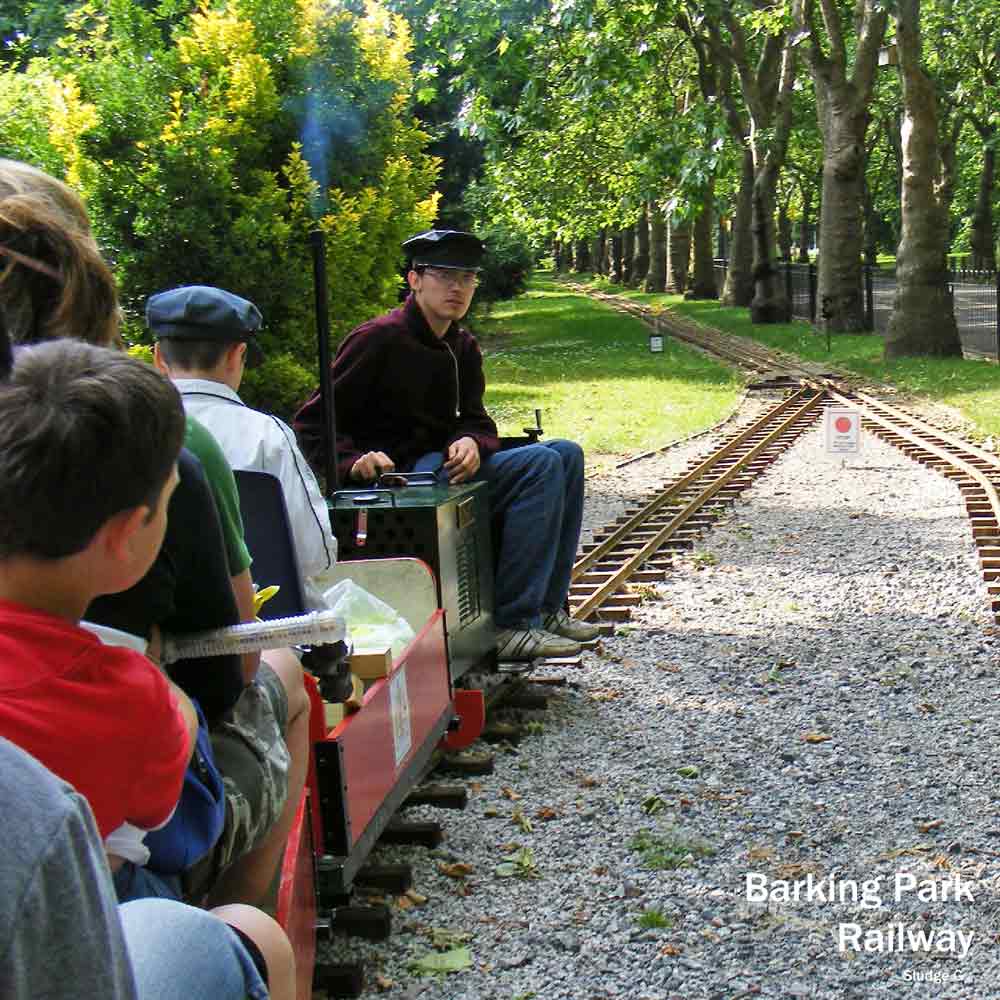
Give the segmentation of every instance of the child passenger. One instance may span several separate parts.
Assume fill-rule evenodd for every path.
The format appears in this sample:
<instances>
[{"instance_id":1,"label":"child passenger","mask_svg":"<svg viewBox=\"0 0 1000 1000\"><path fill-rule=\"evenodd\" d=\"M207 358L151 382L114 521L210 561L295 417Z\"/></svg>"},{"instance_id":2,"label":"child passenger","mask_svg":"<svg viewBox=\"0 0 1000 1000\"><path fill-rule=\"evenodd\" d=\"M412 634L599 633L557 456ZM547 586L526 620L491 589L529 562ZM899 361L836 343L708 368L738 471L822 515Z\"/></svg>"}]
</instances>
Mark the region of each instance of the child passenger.
<instances>
[{"instance_id":1,"label":"child passenger","mask_svg":"<svg viewBox=\"0 0 1000 1000\"><path fill-rule=\"evenodd\" d=\"M190 700L145 657L130 650L106 647L78 623L95 596L126 589L144 576L157 556L165 532L168 502L177 482L177 460L184 432L183 410L174 388L153 369L118 352L70 341L56 341L18 350L11 376L0 384L0 734L32 754L87 797L113 861L145 861L142 834L167 822L177 803L197 724Z\"/></svg>"},{"instance_id":2,"label":"child passenger","mask_svg":"<svg viewBox=\"0 0 1000 1000\"><path fill-rule=\"evenodd\" d=\"M191 1000L194 996L221 1000L290 1000L294 995L294 961L286 935L266 914L246 906L232 906L209 912L171 900L148 898L117 906L104 852L87 800L14 744L0 737L0 813L4 818L4 863L0 870L0 995L6 1000L75 1000L83 994L107 1000Z\"/></svg>"},{"instance_id":3,"label":"child passenger","mask_svg":"<svg viewBox=\"0 0 1000 1000\"><path fill-rule=\"evenodd\" d=\"M219 443L232 469L269 473L278 479L285 501L307 608L321 610L325 608L323 574L331 568L336 556L336 541L332 534L327 506L312 470L299 449L293 431L277 417L248 407L237 394L246 368L263 358L256 336L263 319L254 303L220 288L197 285L177 288L150 296L146 309L147 324L155 339L155 363L175 381L187 413L205 425Z\"/></svg>"},{"instance_id":4,"label":"child passenger","mask_svg":"<svg viewBox=\"0 0 1000 1000\"><path fill-rule=\"evenodd\" d=\"M293 655L275 651L254 678L237 656L204 658L171 665L171 676L202 708L209 721L216 763L226 783L226 826L215 850L183 879L188 898L201 898L210 892L214 903L259 903L273 880L303 787L308 761L308 698L303 687L301 668ZM69 336L104 345L118 344L119 308L114 280L95 243L81 200L62 183L28 164L0 159L0 313L15 343L31 343ZM238 590L234 566L227 567L218 515L199 462L184 449L179 460L180 481L172 500L166 543L151 570L129 591L96 599L85 618L148 638L158 629L180 632L225 627L253 614ZM159 884L146 881L146 872L129 861L116 878L121 898L160 893ZM240 574L243 596L251 589L247 569Z\"/></svg>"},{"instance_id":5,"label":"child passenger","mask_svg":"<svg viewBox=\"0 0 1000 1000\"><path fill-rule=\"evenodd\" d=\"M145 656L124 647L108 647L78 623L94 596L128 588L145 575L160 549L184 431L183 409L174 388L151 367L115 351L64 339L18 349L7 378L0 378L0 749L5 762L0 792L7 842L3 876L20 920L33 922L34 933L24 934L7 919L0 919L0 959L14 950L10 969L0 960L0 985L11 976L13 996L51 995L31 988L31 957L42 934L51 956L62 954L69 967L82 950L72 935L82 935L87 945L108 939L108 953L95 957L96 996L103 978L127 990L128 970L98 968L101 958L116 963L115 927L83 927L46 916L88 903L109 922L109 868L145 861L144 833L165 823L176 806L198 723L190 702ZM287 1000L294 996L294 958L284 932L263 913L244 906L219 908L212 917L172 900L142 900L120 911L141 997L170 997L163 984L188 982L198 968L194 940L185 949L183 936L217 943L215 961L229 968L228 987L219 997L253 996ZM75 807L70 789L48 797L52 808L44 810L46 780L37 767L29 797L34 821L25 817L26 805L12 791L10 770L34 765L13 753L13 743L85 797L90 809ZM91 809L108 861L102 864L93 857ZM74 979L72 989L92 992ZM60 901L69 891L72 905Z\"/></svg>"}]
</instances>

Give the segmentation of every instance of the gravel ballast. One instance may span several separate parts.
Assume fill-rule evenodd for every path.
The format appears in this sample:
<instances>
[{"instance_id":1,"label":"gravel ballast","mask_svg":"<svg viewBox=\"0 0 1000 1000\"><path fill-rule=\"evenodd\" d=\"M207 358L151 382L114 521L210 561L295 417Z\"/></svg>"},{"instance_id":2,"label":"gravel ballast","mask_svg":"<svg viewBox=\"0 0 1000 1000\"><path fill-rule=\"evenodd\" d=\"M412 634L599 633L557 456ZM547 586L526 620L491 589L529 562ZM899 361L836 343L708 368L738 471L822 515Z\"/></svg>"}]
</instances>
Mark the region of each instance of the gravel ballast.
<instances>
[{"instance_id":1,"label":"gravel ballast","mask_svg":"<svg viewBox=\"0 0 1000 1000\"><path fill-rule=\"evenodd\" d=\"M381 848L372 859L413 864L417 901L394 902L394 933L388 942L337 941L334 956L366 959L369 996L434 1000L650 1000L751 997L877 997L901 990L918 997L985 998L999 995L1000 873L1000 730L996 710L997 648L989 604L958 488L869 436L860 455L842 461L825 455L820 429L807 433L732 509L602 647L565 675L546 712L526 713L530 731L518 747L497 749L495 774L473 780L465 812L411 809L406 818L439 819L448 835L441 849ZM590 481L589 527L607 522L624 496L660 484L689 458L682 447ZM420 975L410 964L432 953L462 961L466 948L471 965L451 975Z\"/></svg>"}]
</instances>

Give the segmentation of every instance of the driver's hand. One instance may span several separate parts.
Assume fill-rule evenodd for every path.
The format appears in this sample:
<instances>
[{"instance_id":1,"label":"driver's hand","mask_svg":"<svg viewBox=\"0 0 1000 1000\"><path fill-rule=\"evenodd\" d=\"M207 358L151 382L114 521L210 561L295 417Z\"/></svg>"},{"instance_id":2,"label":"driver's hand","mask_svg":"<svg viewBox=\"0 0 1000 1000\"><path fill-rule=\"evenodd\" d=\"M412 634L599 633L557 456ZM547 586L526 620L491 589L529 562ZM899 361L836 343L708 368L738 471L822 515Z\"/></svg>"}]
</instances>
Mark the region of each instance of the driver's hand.
<instances>
[{"instance_id":1,"label":"driver's hand","mask_svg":"<svg viewBox=\"0 0 1000 1000\"><path fill-rule=\"evenodd\" d=\"M444 465L450 483L457 484L465 482L472 478L480 467L480 456L477 442L472 438L467 436L459 439L449 446L447 458Z\"/></svg>"},{"instance_id":2,"label":"driver's hand","mask_svg":"<svg viewBox=\"0 0 1000 1000\"><path fill-rule=\"evenodd\" d=\"M365 454L355 462L351 468L350 475L351 480L365 483L374 481L382 473L394 471L395 467L393 460L381 451L373 451Z\"/></svg>"}]
</instances>

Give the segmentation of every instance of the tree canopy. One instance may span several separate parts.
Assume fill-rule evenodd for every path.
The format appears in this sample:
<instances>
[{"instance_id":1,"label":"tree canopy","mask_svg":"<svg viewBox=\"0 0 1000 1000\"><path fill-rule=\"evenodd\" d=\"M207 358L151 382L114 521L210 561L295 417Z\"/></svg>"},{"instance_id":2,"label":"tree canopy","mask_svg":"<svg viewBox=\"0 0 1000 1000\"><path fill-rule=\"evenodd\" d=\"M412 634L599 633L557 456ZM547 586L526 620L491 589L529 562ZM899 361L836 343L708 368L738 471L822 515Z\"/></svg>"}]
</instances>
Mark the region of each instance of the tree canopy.
<instances>
[{"instance_id":1,"label":"tree canopy","mask_svg":"<svg viewBox=\"0 0 1000 1000\"><path fill-rule=\"evenodd\" d=\"M786 313L776 258L819 248L819 324L833 331L858 329L863 321L858 278L862 260L898 256L900 280L943 286L945 252L964 254L975 266L995 267L999 31L989 0L572 0L81 0L0 4L0 28L4 33L0 153L30 160L66 178L83 192L104 245L116 262L137 338L140 303L150 291L195 278L225 285L258 301L268 319L271 362L260 383L282 383L276 397L290 398L314 376L305 233L317 224L328 234L332 314L336 334L392 302L398 287L399 241L431 221L483 229L505 258L526 267L523 245L557 250L557 263L609 269L662 288L668 249L677 281L694 260L693 294L715 294L697 275L722 239L730 262L724 297L765 321ZM907 329L930 300L923 293L898 300L899 322ZM898 344L900 351L953 350L931 340ZM903 186L916 171L926 179L916 188Z\"/></svg>"}]
</instances>

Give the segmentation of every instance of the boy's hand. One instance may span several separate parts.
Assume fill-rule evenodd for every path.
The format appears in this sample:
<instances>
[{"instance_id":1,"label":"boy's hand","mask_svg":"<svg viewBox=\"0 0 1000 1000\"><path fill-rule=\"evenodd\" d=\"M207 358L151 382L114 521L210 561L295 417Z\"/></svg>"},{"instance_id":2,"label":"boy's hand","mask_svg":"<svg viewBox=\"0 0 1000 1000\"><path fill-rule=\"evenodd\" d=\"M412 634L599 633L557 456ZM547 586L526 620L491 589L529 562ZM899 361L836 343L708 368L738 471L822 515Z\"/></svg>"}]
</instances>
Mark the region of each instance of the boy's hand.
<instances>
[{"instance_id":1,"label":"boy's hand","mask_svg":"<svg viewBox=\"0 0 1000 1000\"><path fill-rule=\"evenodd\" d=\"M480 456L477 442L472 438L467 436L459 439L449 446L447 459L444 464L444 468L448 476L450 483L457 484L465 482L473 477L480 467Z\"/></svg>"},{"instance_id":2,"label":"boy's hand","mask_svg":"<svg viewBox=\"0 0 1000 1000\"><path fill-rule=\"evenodd\" d=\"M381 451L373 451L365 454L353 464L349 475L352 480L363 482L371 482L383 473L394 471L395 467L393 460Z\"/></svg>"}]
</instances>

